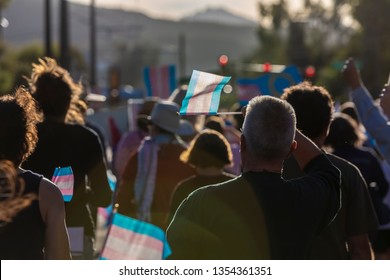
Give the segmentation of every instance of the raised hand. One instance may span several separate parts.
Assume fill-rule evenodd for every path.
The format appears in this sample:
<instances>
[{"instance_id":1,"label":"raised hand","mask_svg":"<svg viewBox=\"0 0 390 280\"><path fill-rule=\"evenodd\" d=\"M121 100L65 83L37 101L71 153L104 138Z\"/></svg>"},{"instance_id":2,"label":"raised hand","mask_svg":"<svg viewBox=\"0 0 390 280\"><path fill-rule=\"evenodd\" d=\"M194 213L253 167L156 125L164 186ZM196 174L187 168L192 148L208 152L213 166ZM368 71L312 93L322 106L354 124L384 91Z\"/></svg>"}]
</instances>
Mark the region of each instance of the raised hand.
<instances>
[{"instance_id":1,"label":"raised hand","mask_svg":"<svg viewBox=\"0 0 390 280\"><path fill-rule=\"evenodd\" d=\"M354 61L352 58L348 58L345 63L342 70L342 74L347 84L353 89L355 89L362 86L363 83L361 79L359 70L358 70Z\"/></svg>"},{"instance_id":2,"label":"raised hand","mask_svg":"<svg viewBox=\"0 0 390 280\"><path fill-rule=\"evenodd\" d=\"M382 90L380 97L380 105L384 114L386 115L389 120L390 120L390 76L387 85L386 83L384 87Z\"/></svg>"}]
</instances>

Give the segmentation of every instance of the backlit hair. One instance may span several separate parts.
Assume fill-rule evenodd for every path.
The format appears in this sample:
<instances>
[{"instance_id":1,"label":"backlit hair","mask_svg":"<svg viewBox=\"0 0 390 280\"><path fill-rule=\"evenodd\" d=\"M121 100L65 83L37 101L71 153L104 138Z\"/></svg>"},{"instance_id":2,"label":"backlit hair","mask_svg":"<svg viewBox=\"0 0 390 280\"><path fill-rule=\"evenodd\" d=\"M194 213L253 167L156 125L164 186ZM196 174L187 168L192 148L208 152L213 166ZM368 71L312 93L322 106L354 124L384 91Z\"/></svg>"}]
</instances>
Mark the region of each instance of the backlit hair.
<instances>
[{"instance_id":1,"label":"backlit hair","mask_svg":"<svg viewBox=\"0 0 390 280\"><path fill-rule=\"evenodd\" d=\"M295 134L295 130L296 120L293 108L287 102L271 96L258 96L252 99L251 99L247 107L242 131L250 154L259 159L272 160L285 158L290 150Z\"/></svg>"},{"instance_id":2,"label":"backlit hair","mask_svg":"<svg viewBox=\"0 0 390 280\"><path fill-rule=\"evenodd\" d=\"M34 150L38 139L36 125L40 119L36 109L36 102L28 91L21 87L12 95L5 95L0 97L0 160L8 160L13 162L15 166L19 166Z\"/></svg>"},{"instance_id":3,"label":"backlit hair","mask_svg":"<svg viewBox=\"0 0 390 280\"><path fill-rule=\"evenodd\" d=\"M17 171L15 167L12 162L4 160L0 160L0 223L0 228L3 223L7 223L11 222L14 217L21 211L30 205L33 200L37 199L37 197L34 193L23 194L25 185L23 180L17 175Z\"/></svg>"},{"instance_id":4,"label":"backlit hair","mask_svg":"<svg viewBox=\"0 0 390 280\"><path fill-rule=\"evenodd\" d=\"M75 83L68 71L58 65L54 59L46 57L44 59L40 59L38 64L32 63L32 73L30 78L26 78L29 84L32 93L45 117L51 116L58 117L66 117L66 122L75 122L82 123L83 121L79 106L80 95L82 94L82 87L81 83Z\"/></svg>"},{"instance_id":5,"label":"backlit hair","mask_svg":"<svg viewBox=\"0 0 390 280\"><path fill-rule=\"evenodd\" d=\"M180 159L184 162L196 167L215 167L222 168L232 163L232 154L230 145L224 136L220 133L216 131L209 129L205 129L195 136L195 137L191 142L189 148L181 154Z\"/></svg>"},{"instance_id":6,"label":"backlit hair","mask_svg":"<svg viewBox=\"0 0 390 280\"><path fill-rule=\"evenodd\" d=\"M306 81L294 86L285 89L281 98L291 104L295 111L297 122L297 127L303 134L312 139L320 136L326 128L327 129L332 119L332 115L334 110L333 101L332 97L324 87L314 86L310 83Z\"/></svg>"}]
</instances>

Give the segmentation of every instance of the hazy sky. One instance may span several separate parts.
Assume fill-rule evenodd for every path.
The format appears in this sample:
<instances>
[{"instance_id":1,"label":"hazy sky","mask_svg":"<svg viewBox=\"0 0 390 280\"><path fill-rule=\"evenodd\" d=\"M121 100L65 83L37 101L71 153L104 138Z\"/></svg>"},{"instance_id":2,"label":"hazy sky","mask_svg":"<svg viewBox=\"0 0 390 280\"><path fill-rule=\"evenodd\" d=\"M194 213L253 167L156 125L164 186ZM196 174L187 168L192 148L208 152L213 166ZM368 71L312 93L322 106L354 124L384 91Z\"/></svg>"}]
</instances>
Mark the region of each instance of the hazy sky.
<instances>
[{"instance_id":1,"label":"hazy sky","mask_svg":"<svg viewBox=\"0 0 390 280\"><path fill-rule=\"evenodd\" d=\"M108 6L128 8L141 11L153 17L163 17L173 19L178 19L195 11L206 9L208 7L222 7L236 14L248 17L253 20L258 20L258 11L257 4L259 1L266 2L273 2L273 0L95 0L96 6ZM91 3L91 0L70 0L72 1L87 4Z\"/></svg>"}]
</instances>

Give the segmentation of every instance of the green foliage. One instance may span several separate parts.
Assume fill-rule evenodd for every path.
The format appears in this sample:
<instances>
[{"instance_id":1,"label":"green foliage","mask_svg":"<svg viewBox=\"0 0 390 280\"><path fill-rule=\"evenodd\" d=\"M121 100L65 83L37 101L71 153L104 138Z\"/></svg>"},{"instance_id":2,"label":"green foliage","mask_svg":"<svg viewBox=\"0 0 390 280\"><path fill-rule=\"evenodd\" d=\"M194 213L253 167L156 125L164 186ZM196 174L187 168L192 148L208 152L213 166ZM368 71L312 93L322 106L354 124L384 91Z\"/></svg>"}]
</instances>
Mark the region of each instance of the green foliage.
<instances>
[{"instance_id":1,"label":"green foliage","mask_svg":"<svg viewBox=\"0 0 390 280\"><path fill-rule=\"evenodd\" d=\"M19 86L28 86L24 76L30 76L32 63L36 62L45 55L41 44L35 43L19 49L15 49L0 43L0 68L2 69L2 73L0 76L0 94L10 93ZM72 67L72 73L77 73L80 77L86 70L86 64L81 53L75 49L71 49ZM58 55L58 47L54 47L54 53Z\"/></svg>"},{"instance_id":2,"label":"green foliage","mask_svg":"<svg viewBox=\"0 0 390 280\"><path fill-rule=\"evenodd\" d=\"M376 98L387 79L390 71L390 35L389 37L390 23L389 18L390 4L390 0L378 0L374 1L366 0L361 0L356 2L353 11L354 16L361 26L362 30L362 38L361 42L362 50L362 57L360 57L363 61L362 76L366 85Z\"/></svg>"},{"instance_id":3,"label":"green foliage","mask_svg":"<svg viewBox=\"0 0 390 280\"><path fill-rule=\"evenodd\" d=\"M11 1L12 0L0 0L0 10L4 9L8 6Z\"/></svg>"},{"instance_id":4,"label":"green foliage","mask_svg":"<svg viewBox=\"0 0 390 280\"><path fill-rule=\"evenodd\" d=\"M259 4L259 11L261 18L258 34L260 45L259 49L246 61L260 63L264 61L281 64L295 64L303 68L307 65L313 65L316 69L316 76L313 82L325 86L336 99L345 100L347 89L340 75L340 71L345 59L351 56L360 61L362 76L366 85L376 98L388 77L390 70L390 23L388 16L390 9L390 0L332 0L330 6L324 6L323 1L305 0L303 9L295 13L291 12L284 1L280 0L277 4Z\"/></svg>"},{"instance_id":5,"label":"green foliage","mask_svg":"<svg viewBox=\"0 0 390 280\"><path fill-rule=\"evenodd\" d=\"M120 72L123 79L120 84L129 84L133 86L138 87L143 85L143 70L145 66L152 65L156 65L158 62L158 58L160 50L156 47L150 44L146 43L140 43L130 48L124 43L117 43L115 47L117 55L116 62L117 65L120 65Z\"/></svg>"},{"instance_id":6,"label":"green foliage","mask_svg":"<svg viewBox=\"0 0 390 280\"><path fill-rule=\"evenodd\" d=\"M390 56L390 22L387 15L390 10L390 0L332 0L328 6L324 6L324 1L304 0L302 9L293 13L289 8L285 0L280 0L276 3L270 4L259 4L260 24L258 28L259 47L253 55L244 61L248 63L261 63L268 61L274 64L295 64L302 69L311 64L317 69L313 82L325 86L336 99L345 99L347 90L340 74L340 70L346 58L352 56L361 63L361 70L364 81L372 92L377 92L386 80L389 74Z\"/></svg>"}]
</instances>

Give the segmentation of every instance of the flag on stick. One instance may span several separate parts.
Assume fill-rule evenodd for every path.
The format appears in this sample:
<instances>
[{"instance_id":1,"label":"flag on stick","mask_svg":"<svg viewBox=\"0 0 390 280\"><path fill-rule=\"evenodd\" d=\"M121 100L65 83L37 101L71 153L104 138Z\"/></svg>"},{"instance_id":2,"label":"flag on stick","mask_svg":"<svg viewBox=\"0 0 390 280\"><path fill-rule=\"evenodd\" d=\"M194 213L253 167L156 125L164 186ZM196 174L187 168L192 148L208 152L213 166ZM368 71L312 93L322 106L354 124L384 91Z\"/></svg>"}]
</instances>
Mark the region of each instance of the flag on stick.
<instances>
[{"instance_id":1,"label":"flag on stick","mask_svg":"<svg viewBox=\"0 0 390 280\"><path fill-rule=\"evenodd\" d=\"M177 85L176 84L176 69L174 65L163 65L165 66L147 67L144 70L144 77L145 85L147 89L147 96L154 96L159 97L163 99L167 99L175 89Z\"/></svg>"},{"instance_id":2,"label":"flag on stick","mask_svg":"<svg viewBox=\"0 0 390 280\"><path fill-rule=\"evenodd\" d=\"M194 115L199 114L216 115L219 107L220 95L223 88L229 81L231 77L227 77L199 71L193 69L193 71L188 88L186 95L182 103L182 106L180 110L180 115Z\"/></svg>"},{"instance_id":3,"label":"flag on stick","mask_svg":"<svg viewBox=\"0 0 390 280\"><path fill-rule=\"evenodd\" d=\"M57 167L55 170L51 180L54 184L55 183L60 190L63 196L64 201L68 202L72 200L73 195L74 179L72 168L70 166L68 167Z\"/></svg>"},{"instance_id":4,"label":"flag on stick","mask_svg":"<svg viewBox=\"0 0 390 280\"><path fill-rule=\"evenodd\" d=\"M154 225L122 215L116 212L113 216L112 224L108 233L105 244L102 250L100 259L109 260L159 260L167 258L171 254L171 250L166 240L165 232L160 228Z\"/></svg>"}]
</instances>

